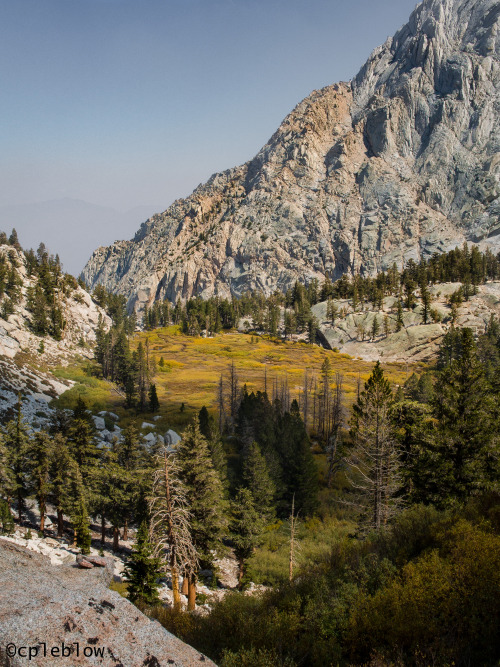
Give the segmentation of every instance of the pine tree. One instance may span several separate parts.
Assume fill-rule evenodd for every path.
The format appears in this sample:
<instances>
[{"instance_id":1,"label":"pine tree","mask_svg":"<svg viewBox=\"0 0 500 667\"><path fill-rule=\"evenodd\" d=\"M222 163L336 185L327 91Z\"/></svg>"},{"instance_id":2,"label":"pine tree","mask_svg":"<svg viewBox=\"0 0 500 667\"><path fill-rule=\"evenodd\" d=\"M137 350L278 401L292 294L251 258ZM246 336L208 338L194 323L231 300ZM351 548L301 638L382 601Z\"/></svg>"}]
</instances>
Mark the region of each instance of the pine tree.
<instances>
[{"instance_id":1,"label":"pine tree","mask_svg":"<svg viewBox=\"0 0 500 667\"><path fill-rule=\"evenodd\" d=\"M400 299L398 299L397 306L396 332L400 332L404 325L402 304Z\"/></svg>"},{"instance_id":2,"label":"pine tree","mask_svg":"<svg viewBox=\"0 0 500 667\"><path fill-rule=\"evenodd\" d=\"M265 459L262 455L259 446L254 440L249 447L244 461L242 478L245 485L249 491L254 502L254 506L263 520L269 522L275 517L275 497L276 489L270 477Z\"/></svg>"},{"instance_id":3,"label":"pine tree","mask_svg":"<svg viewBox=\"0 0 500 667\"><path fill-rule=\"evenodd\" d=\"M157 394L156 385L151 383L148 396L149 400L149 406L150 412L154 413L159 411L160 405Z\"/></svg>"},{"instance_id":4,"label":"pine tree","mask_svg":"<svg viewBox=\"0 0 500 667\"><path fill-rule=\"evenodd\" d=\"M226 534L227 520L222 483L214 468L206 439L201 435L198 424L196 423L186 429L177 448L177 459L180 471L180 476L186 488L186 496L191 516L190 525L191 536L202 566L209 567L213 564L213 551L220 551L222 538ZM193 570L190 574L190 593L188 597L188 608L194 608L197 572Z\"/></svg>"},{"instance_id":5,"label":"pine tree","mask_svg":"<svg viewBox=\"0 0 500 667\"><path fill-rule=\"evenodd\" d=\"M441 371L436 384L433 403L436 420L435 427L422 455L428 462L427 482L421 478L422 493L441 505L456 501L463 501L481 489L489 488L494 484L498 476L495 403L491 388L486 379L484 369L478 357L472 331L466 328L460 331L459 356L451 361L448 366Z\"/></svg>"},{"instance_id":6,"label":"pine tree","mask_svg":"<svg viewBox=\"0 0 500 667\"><path fill-rule=\"evenodd\" d=\"M63 513L68 504L68 472L76 465L70 454L66 439L62 433L58 432L53 435L50 464L50 500L56 509L57 517L57 533L58 537L62 537L64 528L63 517Z\"/></svg>"},{"instance_id":7,"label":"pine tree","mask_svg":"<svg viewBox=\"0 0 500 667\"><path fill-rule=\"evenodd\" d=\"M181 605L179 578L181 574L190 576L197 571L198 563L198 555L191 536L191 514L188 509L187 497L187 491L179 476L179 468L176 458L163 447L156 460L157 467L154 473L151 494L149 498L149 507L151 518L150 532L154 555L160 559L165 569L169 568L171 575L174 609L179 610Z\"/></svg>"},{"instance_id":8,"label":"pine tree","mask_svg":"<svg viewBox=\"0 0 500 667\"><path fill-rule=\"evenodd\" d=\"M247 561L261 541L264 525L261 512L257 508L255 501L249 489L245 488L240 488L232 504L232 514L230 526L231 536L234 547L234 551L238 564L238 582L241 587L245 571L245 565Z\"/></svg>"},{"instance_id":9,"label":"pine tree","mask_svg":"<svg viewBox=\"0 0 500 667\"><path fill-rule=\"evenodd\" d=\"M9 454L3 434L0 431L0 498L5 498L9 502L15 490L14 472L9 464Z\"/></svg>"},{"instance_id":10,"label":"pine tree","mask_svg":"<svg viewBox=\"0 0 500 667\"><path fill-rule=\"evenodd\" d=\"M391 332L390 322L389 318L387 314L385 314L384 317L383 328L384 326L384 336L386 339Z\"/></svg>"},{"instance_id":11,"label":"pine tree","mask_svg":"<svg viewBox=\"0 0 500 667\"><path fill-rule=\"evenodd\" d=\"M200 411L198 417L199 425L201 434L207 439L213 465L218 474L223 486L227 486L227 459L222 440L213 416L209 414L205 406L203 406Z\"/></svg>"},{"instance_id":12,"label":"pine tree","mask_svg":"<svg viewBox=\"0 0 500 667\"><path fill-rule=\"evenodd\" d=\"M148 527L146 522L142 522L138 531L136 543L132 551L131 556L125 567L125 576L128 583L127 591L128 599L135 604L154 605L160 603L157 580L160 575L160 559L153 555L153 548L149 539Z\"/></svg>"},{"instance_id":13,"label":"pine tree","mask_svg":"<svg viewBox=\"0 0 500 667\"><path fill-rule=\"evenodd\" d=\"M365 527L378 530L387 524L399 507L397 495L401 487L399 453L397 447L389 410L392 399L392 393L389 382L385 378L379 362L377 362L374 369L354 407L351 423L351 431L355 444L349 458L351 484L361 495L360 504L364 511L363 522Z\"/></svg>"},{"instance_id":14,"label":"pine tree","mask_svg":"<svg viewBox=\"0 0 500 667\"><path fill-rule=\"evenodd\" d=\"M78 465L84 482L86 485L90 486L92 477L96 466L99 453L96 443L95 432L95 428L90 422L87 414L83 412L85 404L83 402L77 406L74 413L74 418L70 427L68 437L68 445L72 456Z\"/></svg>"},{"instance_id":15,"label":"pine tree","mask_svg":"<svg viewBox=\"0 0 500 667\"><path fill-rule=\"evenodd\" d=\"M44 431L38 431L30 441L28 448L29 470L29 475L32 487L38 504L40 516L39 530L43 533L45 525L46 509L50 486L50 468L52 443L49 435Z\"/></svg>"},{"instance_id":16,"label":"pine tree","mask_svg":"<svg viewBox=\"0 0 500 667\"><path fill-rule=\"evenodd\" d=\"M22 525L25 508L25 499L28 493L27 482L27 475L28 467L27 452L29 439L26 427L23 420L20 395L16 406L17 412L16 419L8 422L6 428L5 444L7 453L8 466L10 470L10 476L13 482L13 494L17 502L18 521Z\"/></svg>"},{"instance_id":17,"label":"pine tree","mask_svg":"<svg viewBox=\"0 0 500 667\"><path fill-rule=\"evenodd\" d=\"M14 530L15 526L14 521L8 502L4 499L0 497L0 534L11 534Z\"/></svg>"},{"instance_id":18,"label":"pine tree","mask_svg":"<svg viewBox=\"0 0 500 667\"><path fill-rule=\"evenodd\" d=\"M65 511L71 518L74 534L74 544L82 550L82 553L90 553L91 535L89 525L89 519L85 497L85 490L80 469L76 462L70 460L66 478L64 499Z\"/></svg>"}]
</instances>

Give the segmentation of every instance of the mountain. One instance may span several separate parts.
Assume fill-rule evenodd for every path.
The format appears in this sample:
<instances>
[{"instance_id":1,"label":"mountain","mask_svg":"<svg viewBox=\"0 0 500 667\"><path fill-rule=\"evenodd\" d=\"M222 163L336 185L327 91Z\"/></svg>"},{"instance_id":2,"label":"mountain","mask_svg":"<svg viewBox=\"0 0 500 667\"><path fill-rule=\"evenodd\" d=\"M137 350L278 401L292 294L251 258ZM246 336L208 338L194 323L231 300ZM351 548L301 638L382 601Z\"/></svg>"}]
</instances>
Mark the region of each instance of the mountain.
<instances>
[{"instance_id":1,"label":"mountain","mask_svg":"<svg viewBox=\"0 0 500 667\"><path fill-rule=\"evenodd\" d=\"M136 228L139 221L144 220L154 211L161 208L152 206L139 206L124 213L109 207L101 206L77 199L64 198L27 204L6 206L0 207L0 229L9 234L12 228L16 228L23 246L37 248L42 240L52 252L59 254L66 270L74 275L78 275L89 256L98 243L111 243L116 238L118 229L122 233L132 234Z\"/></svg>"},{"instance_id":2,"label":"mountain","mask_svg":"<svg viewBox=\"0 0 500 667\"><path fill-rule=\"evenodd\" d=\"M498 123L500 78L499 2L495 0L426 0L415 9L407 25L375 50L354 80L316 90L296 107L252 161L214 176L188 196L144 223L131 241L121 241L95 251L82 273L90 287L98 283L129 297L129 307L139 309L157 299L236 294L255 288L269 294L276 288L285 289L298 279L302 281L359 272L365 274L455 247L466 240L500 249L500 128Z\"/></svg>"}]
</instances>

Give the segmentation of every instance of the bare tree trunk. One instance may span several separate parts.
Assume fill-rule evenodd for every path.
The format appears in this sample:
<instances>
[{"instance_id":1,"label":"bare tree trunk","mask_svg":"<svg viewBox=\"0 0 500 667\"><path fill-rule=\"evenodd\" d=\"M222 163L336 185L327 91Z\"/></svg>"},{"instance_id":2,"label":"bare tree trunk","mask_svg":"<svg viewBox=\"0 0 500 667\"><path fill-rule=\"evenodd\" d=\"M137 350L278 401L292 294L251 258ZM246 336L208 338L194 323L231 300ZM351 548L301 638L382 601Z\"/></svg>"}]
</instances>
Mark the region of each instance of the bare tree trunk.
<instances>
[{"instance_id":1,"label":"bare tree trunk","mask_svg":"<svg viewBox=\"0 0 500 667\"><path fill-rule=\"evenodd\" d=\"M295 538L296 518L294 512L294 503L295 493L292 499L292 507L290 519L290 545L289 568L289 581L291 582L293 578L294 554L295 542Z\"/></svg>"},{"instance_id":2,"label":"bare tree trunk","mask_svg":"<svg viewBox=\"0 0 500 667\"><path fill-rule=\"evenodd\" d=\"M63 514L62 509L58 508L57 511L57 536L62 538L63 534L64 527Z\"/></svg>"},{"instance_id":3,"label":"bare tree trunk","mask_svg":"<svg viewBox=\"0 0 500 667\"><path fill-rule=\"evenodd\" d=\"M188 577L186 574L183 578L182 587L181 593L186 596L188 595Z\"/></svg>"},{"instance_id":4,"label":"bare tree trunk","mask_svg":"<svg viewBox=\"0 0 500 667\"><path fill-rule=\"evenodd\" d=\"M117 526L113 526L113 551L117 551L119 548L119 530Z\"/></svg>"},{"instance_id":5,"label":"bare tree trunk","mask_svg":"<svg viewBox=\"0 0 500 667\"><path fill-rule=\"evenodd\" d=\"M173 597L174 609L175 611L181 610L181 602L179 586L179 576L177 566L175 563L175 554L172 560L171 558L171 576Z\"/></svg>"},{"instance_id":6,"label":"bare tree trunk","mask_svg":"<svg viewBox=\"0 0 500 667\"><path fill-rule=\"evenodd\" d=\"M39 529L42 534L44 532L45 524L45 520L46 506L44 501L42 501L39 506L40 514L40 520Z\"/></svg>"},{"instance_id":7,"label":"bare tree trunk","mask_svg":"<svg viewBox=\"0 0 500 667\"><path fill-rule=\"evenodd\" d=\"M195 573L190 573L188 583L188 605L187 610L192 612L195 608L196 598L196 584L197 582Z\"/></svg>"},{"instance_id":8,"label":"bare tree trunk","mask_svg":"<svg viewBox=\"0 0 500 667\"><path fill-rule=\"evenodd\" d=\"M105 515L101 513L101 544L103 548L105 545L106 532L105 521Z\"/></svg>"}]
</instances>

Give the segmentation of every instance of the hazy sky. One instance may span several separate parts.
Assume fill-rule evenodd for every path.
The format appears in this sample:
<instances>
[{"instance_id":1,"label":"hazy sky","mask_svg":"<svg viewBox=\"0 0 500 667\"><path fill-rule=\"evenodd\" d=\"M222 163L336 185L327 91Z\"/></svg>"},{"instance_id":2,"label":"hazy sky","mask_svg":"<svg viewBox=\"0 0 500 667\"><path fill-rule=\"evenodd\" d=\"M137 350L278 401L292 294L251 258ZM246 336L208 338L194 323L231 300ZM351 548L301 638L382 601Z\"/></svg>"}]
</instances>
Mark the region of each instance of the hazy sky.
<instances>
[{"instance_id":1,"label":"hazy sky","mask_svg":"<svg viewBox=\"0 0 500 667\"><path fill-rule=\"evenodd\" d=\"M354 76L372 50L407 21L416 1L409 0L0 0L0 92L2 121L0 125L0 207L68 197L122 210L145 204L165 209L176 197L185 196L214 172L248 161L270 137L286 114L313 89Z\"/></svg>"}]
</instances>

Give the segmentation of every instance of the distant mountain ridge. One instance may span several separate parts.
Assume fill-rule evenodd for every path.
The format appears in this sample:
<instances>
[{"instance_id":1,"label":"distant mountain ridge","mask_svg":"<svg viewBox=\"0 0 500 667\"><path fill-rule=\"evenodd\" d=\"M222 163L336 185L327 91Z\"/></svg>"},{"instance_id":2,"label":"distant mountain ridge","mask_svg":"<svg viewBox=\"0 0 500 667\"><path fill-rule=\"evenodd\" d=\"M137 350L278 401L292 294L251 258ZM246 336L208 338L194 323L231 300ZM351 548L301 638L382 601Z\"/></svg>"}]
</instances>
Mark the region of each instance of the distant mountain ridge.
<instances>
[{"instance_id":1,"label":"distant mountain ridge","mask_svg":"<svg viewBox=\"0 0 500 667\"><path fill-rule=\"evenodd\" d=\"M120 223L121 233L132 236L140 220L144 220L161 207L147 206L138 206L124 213L115 209L72 198L58 199L0 207L0 229L9 234L12 227L16 228L24 248L32 247L36 249L42 240L54 254L59 254L66 270L75 275L79 275L89 256L98 243L114 241L116 236L115 230ZM64 239L72 239L70 250Z\"/></svg>"},{"instance_id":2,"label":"distant mountain ridge","mask_svg":"<svg viewBox=\"0 0 500 667\"><path fill-rule=\"evenodd\" d=\"M95 251L81 274L91 287L98 283L127 296L130 308L140 309L157 299L236 294L256 288L268 293L289 287L294 282L358 272L368 274L406 260L450 249L468 240L500 250L500 127L497 121L500 109L500 3L495 0L424 0L412 14L407 24L373 53L354 80L322 88L300 102L254 159L242 166L214 175L189 196L144 223L131 241L121 241Z\"/></svg>"}]
</instances>

